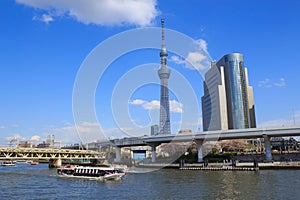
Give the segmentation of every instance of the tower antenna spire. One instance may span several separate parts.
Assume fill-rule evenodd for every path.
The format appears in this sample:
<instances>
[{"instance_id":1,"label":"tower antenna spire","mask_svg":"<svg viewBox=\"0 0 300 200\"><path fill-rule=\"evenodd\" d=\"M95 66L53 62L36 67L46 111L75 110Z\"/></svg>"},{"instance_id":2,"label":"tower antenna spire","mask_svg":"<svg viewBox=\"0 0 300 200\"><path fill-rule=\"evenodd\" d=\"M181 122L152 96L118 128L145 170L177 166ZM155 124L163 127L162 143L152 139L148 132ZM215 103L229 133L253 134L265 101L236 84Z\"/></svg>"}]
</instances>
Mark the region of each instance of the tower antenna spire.
<instances>
[{"instance_id":1,"label":"tower antenna spire","mask_svg":"<svg viewBox=\"0 0 300 200\"><path fill-rule=\"evenodd\" d=\"M161 19L162 35L162 45L165 45L165 41L164 28L164 19Z\"/></svg>"}]
</instances>

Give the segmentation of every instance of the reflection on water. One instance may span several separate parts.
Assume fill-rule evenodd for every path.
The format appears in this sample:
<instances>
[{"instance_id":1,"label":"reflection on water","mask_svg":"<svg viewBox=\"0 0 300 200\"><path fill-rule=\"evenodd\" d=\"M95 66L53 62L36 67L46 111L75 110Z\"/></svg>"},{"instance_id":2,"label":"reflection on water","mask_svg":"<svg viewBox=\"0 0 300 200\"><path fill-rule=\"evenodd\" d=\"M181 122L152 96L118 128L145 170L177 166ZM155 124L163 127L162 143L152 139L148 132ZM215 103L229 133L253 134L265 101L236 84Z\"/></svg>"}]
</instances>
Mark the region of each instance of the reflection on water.
<instances>
[{"instance_id":1,"label":"reflection on water","mask_svg":"<svg viewBox=\"0 0 300 200\"><path fill-rule=\"evenodd\" d=\"M148 173L129 173L122 182L102 182L78 179L67 179L56 177L56 170L49 170L47 165L39 165L37 166L19 166L12 168L8 168L0 167L0 199L94 199L194 199L299 199L300 195L300 170L270 170L253 172L251 171L191 171L171 169L165 169Z\"/></svg>"}]
</instances>

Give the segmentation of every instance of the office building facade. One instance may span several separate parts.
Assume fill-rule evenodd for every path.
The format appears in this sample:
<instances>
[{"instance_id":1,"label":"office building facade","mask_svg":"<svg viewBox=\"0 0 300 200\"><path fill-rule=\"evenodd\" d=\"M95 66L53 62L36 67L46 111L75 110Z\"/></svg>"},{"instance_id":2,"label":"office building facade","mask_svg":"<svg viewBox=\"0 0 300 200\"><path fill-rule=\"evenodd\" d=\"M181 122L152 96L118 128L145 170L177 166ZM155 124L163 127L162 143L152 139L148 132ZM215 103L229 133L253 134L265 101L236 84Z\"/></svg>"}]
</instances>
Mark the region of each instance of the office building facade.
<instances>
[{"instance_id":1,"label":"office building facade","mask_svg":"<svg viewBox=\"0 0 300 200\"><path fill-rule=\"evenodd\" d=\"M247 68L244 65L244 58L242 54L238 53L234 53L223 56L218 62L212 62L209 71L205 74L204 89L204 95L202 98L202 109L203 131L236 129L251 128L257 127L256 126L253 91L252 87L249 85Z\"/></svg>"}]
</instances>

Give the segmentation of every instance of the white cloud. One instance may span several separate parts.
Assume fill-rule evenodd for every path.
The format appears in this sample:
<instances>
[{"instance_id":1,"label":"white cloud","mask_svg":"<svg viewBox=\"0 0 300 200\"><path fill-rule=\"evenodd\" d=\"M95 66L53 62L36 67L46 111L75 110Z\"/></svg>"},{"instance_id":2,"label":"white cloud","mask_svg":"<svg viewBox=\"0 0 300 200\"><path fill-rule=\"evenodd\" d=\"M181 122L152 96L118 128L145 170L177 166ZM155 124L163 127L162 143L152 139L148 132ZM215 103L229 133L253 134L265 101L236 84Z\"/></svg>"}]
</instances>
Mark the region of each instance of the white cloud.
<instances>
[{"instance_id":1,"label":"white cloud","mask_svg":"<svg viewBox=\"0 0 300 200\"><path fill-rule=\"evenodd\" d=\"M43 14L41 17L37 16L35 16L31 19L38 21L41 21L47 24L50 22L54 21L53 17L51 15L47 14Z\"/></svg>"},{"instance_id":2,"label":"white cloud","mask_svg":"<svg viewBox=\"0 0 300 200\"><path fill-rule=\"evenodd\" d=\"M208 53L208 45L206 41L202 39L198 40L197 42L199 45L199 49L200 49Z\"/></svg>"},{"instance_id":3,"label":"white cloud","mask_svg":"<svg viewBox=\"0 0 300 200\"><path fill-rule=\"evenodd\" d=\"M191 122L187 122L189 121L185 122L181 121L172 122L172 124L176 125L187 126L187 127L192 126L201 126L202 124L202 120L199 119L199 121Z\"/></svg>"},{"instance_id":4,"label":"white cloud","mask_svg":"<svg viewBox=\"0 0 300 200\"><path fill-rule=\"evenodd\" d=\"M6 127L4 126L0 126L0 129L4 129Z\"/></svg>"},{"instance_id":5,"label":"white cloud","mask_svg":"<svg viewBox=\"0 0 300 200\"><path fill-rule=\"evenodd\" d=\"M188 53L185 59L179 57L174 55L171 57L171 61L177 64L184 64L186 68L199 70L202 71L207 70L210 66L211 59L208 52L207 45L206 41L202 39L198 40L197 40L195 44L195 50L188 52Z\"/></svg>"},{"instance_id":6,"label":"white cloud","mask_svg":"<svg viewBox=\"0 0 300 200\"><path fill-rule=\"evenodd\" d=\"M78 21L86 24L109 25L109 26L116 25L122 25L127 24L141 26L145 26L150 25L155 18L159 13L159 12L156 8L157 3L156 0L75 0L77 1L64 0L16 0L16 2L44 11L45 16L44 21L49 22L53 20L53 17L60 16L70 16L74 18Z\"/></svg>"},{"instance_id":7,"label":"white cloud","mask_svg":"<svg viewBox=\"0 0 300 200\"><path fill-rule=\"evenodd\" d=\"M70 124L66 124L65 126L61 127L52 127L48 130L47 131L55 135L55 140L63 142L61 143L63 144L78 143L84 142L82 143L89 141L89 142L94 141L97 137L101 138L101 129L99 129L99 127L98 123L84 122L81 123L76 125ZM80 141L82 137L83 141Z\"/></svg>"},{"instance_id":8,"label":"white cloud","mask_svg":"<svg viewBox=\"0 0 300 200\"><path fill-rule=\"evenodd\" d=\"M284 78L280 78L277 82L274 82L272 81L268 78L263 79L265 80L259 81L258 86L264 88L280 87L282 88L286 86L286 83Z\"/></svg>"},{"instance_id":9,"label":"white cloud","mask_svg":"<svg viewBox=\"0 0 300 200\"><path fill-rule=\"evenodd\" d=\"M285 87L286 85L285 79L284 78L280 78L279 81L279 82L274 83L274 86L281 87Z\"/></svg>"},{"instance_id":10,"label":"white cloud","mask_svg":"<svg viewBox=\"0 0 300 200\"><path fill-rule=\"evenodd\" d=\"M16 145L20 141L41 141L41 138L44 138L50 134L53 134L55 137L55 141L61 142L62 146L71 144L80 143L84 143L96 141L98 140L103 141L108 141L108 139L136 136L144 135L144 133L148 133L148 129L141 132L139 128L134 127L132 128L128 127L112 128L103 128L101 129L99 124L95 122L83 122L76 125L68 123L65 123L63 126L59 127L51 125L44 129L44 131L37 135L30 137L24 137L21 135L16 133L11 136L5 138L8 143L12 142L12 145Z\"/></svg>"},{"instance_id":11,"label":"white cloud","mask_svg":"<svg viewBox=\"0 0 300 200\"><path fill-rule=\"evenodd\" d=\"M145 103L145 101L140 99L136 99L130 102L129 103L129 104L134 105L141 105Z\"/></svg>"},{"instance_id":12,"label":"white cloud","mask_svg":"<svg viewBox=\"0 0 300 200\"><path fill-rule=\"evenodd\" d=\"M138 99L134 100L129 102L130 105L140 105L146 110L159 110L160 108L160 101L156 100L153 100L149 102L144 100ZM169 101L170 105L170 112L177 113L183 113L183 104L175 100L171 100Z\"/></svg>"},{"instance_id":13,"label":"white cloud","mask_svg":"<svg viewBox=\"0 0 300 200\"><path fill-rule=\"evenodd\" d=\"M259 124L259 126L260 128L275 127L289 126L300 125L300 111L296 111L293 113L290 114L292 115L284 117L280 119L275 119L263 122Z\"/></svg>"},{"instance_id":14,"label":"white cloud","mask_svg":"<svg viewBox=\"0 0 300 200\"><path fill-rule=\"evenodd\" d=\"M16 133L14 135L10 137L6 137L6 141L7 140L11 142L14 142L15 143L22 140L26 140L27 139L23 137L22 138L20 134Z\"/></svg>"},{"instance_id":15,"label":"white cloud","mask_svg":"<svg viewBox=\"0 0 300 200\"><path fill-rule=\"evenodd\" d=\"M36 135L32 136L30 140L33 141L39 141L40 140L40 136Z\"/></svg>"},{"instance_id":16,"label":"white cloud","mask_svg":"<svg viewBox=\"0 0 300 200\"><path fill-rule=\"evenodd\" d=\"M170 112L179 113L183 113L183 104L175 100L170 100Z\"/></svg>"},{"instance_id":17,"label":"white cloud","mask_svg":"<svg viewBox=\"0 0 300 200\"><path fill-rule=\"evenodd\" d=\"M207 56L201 53L197 52L189 52L188 56L187 56L186 60L189 64L186 65L192 67L193 67L199 70L204 70L208 68L210 63L205 61L207 61Z\"/></svg>"},{"instance_id":18,"label":"white cloud","mask_svg":"<svg viewBox=\"0 0 300 200\"><path fill-rule=\"evenodd\" d=\"M171 61L177 64L186 64L186 61L182 59L178 56L173 55L172 57L171 55Z\"/></svg>"},{"instance_id":19,"label":"white cloud","mask_svg":"<svg viewBox=\"0 0 300 200\"><path fill-rule=\"evenodd\" d=\"M63 132L68 133L66 132L77 134L77 130L78 131L81 133L94 133L98 131L99 129L99 124L97 123L86 122L82 122L82 123L76 125L67 125L63 127L59 128L53 128L53 131L59 132Z\"/></svg>"},{"instance_id":20,"label":"white cloud","mask_svg":"<svg viewBox=\"0 0 300 200\"><path fill-rule=\"evenodd\" d=\"M89 133L96 132L98 129L99 125L98 123L84 122L82 123L77 125L76 127L79 132L84 133Z\"/></svg>"},{"instance_id":21,"label":"white cloud","mask_svg":"<svg viewBox=\"0 0 300 200\"><path fill-rule=\"evenodd\" d=\"M292 125L292 121L288 119L273 119L275 120L271 120L260 123L259 126L261 128L276 127L286 126L290 126Z\"/></svg>"},{"instance_id":22,"label":"white cloud","mask_svg":"<svg viewBox=\"0 0 300 200\"><path fill-rule=\"evenodd\" d=\"M160 108L160 102L156 100L153 100L149 102L144 100L139 99L135 99L135 100L129 102L130 105L140 105L146 110L156 110Z\"/></svg>"},{"instance_id":23,"label":"white cloud","mask_svg":"<svg viewBox=\"0 0 300 200\"><path fill-rule=\"evenodd\" d=\"M150 102L146 102L141 106L146 110L156 110L160 109L160 102L157 100L153 100Z\"/></svg>"},{"instance_id":24,"label":"white cloud","mask_svg":"<svg viewBox=\"0 0 300 200\"><path fill-rule=\"evenodd\" d=\"M271 88L272 86L272 84L270 84L270 79L267 78L261 81L259 81L258 86L260 87L267 88Z\"/></svg>"},{"instance_id":25,"label":"white cloud","mask_svg":"<svg viewBox=\"0 0 300 200\"><path fill-rule=\"evenodd\" d=\"M68 144L80 143L84 143L100 141L107 141L110 139L128 137L132 137L144 135L145 131L141 131L141 129L136 127L125 127L109 128L105 128L99 129L100 124L93 122L83 122L76 125L68 125L61 127L52 127L47 131L55 135L55 141L61 141L63 145ZM48 133L44 135L48 135ZM148 127L147 130L148 132Z\"/></svg>"},{"instance_id":26,"label":"white cloud","mask_svg":"<svg viewBox=\"0 0 300 200\"><path fill-rule=\"evenodd\" d=\"M108 138L109 139L114 139L118 138L131 137L141 136L144 134L142 133L140 128L129 127L125 127L121 128L122 127L118 128L109 128L104 130L105 134Z\"/></svg>"}]
</instances>

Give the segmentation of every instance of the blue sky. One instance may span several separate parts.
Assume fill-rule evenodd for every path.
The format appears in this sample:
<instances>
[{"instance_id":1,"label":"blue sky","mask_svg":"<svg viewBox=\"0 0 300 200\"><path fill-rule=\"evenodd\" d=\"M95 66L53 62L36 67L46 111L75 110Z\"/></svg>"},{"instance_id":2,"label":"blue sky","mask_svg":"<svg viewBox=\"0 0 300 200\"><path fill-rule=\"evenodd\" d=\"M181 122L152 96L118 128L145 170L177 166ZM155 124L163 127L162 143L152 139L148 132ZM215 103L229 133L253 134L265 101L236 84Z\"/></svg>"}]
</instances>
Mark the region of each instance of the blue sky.
<instances>
[{"instance_id":1,"label":"blue sky","mask_svg":"<svg viewBox=\"0 0 300 200\"><path fill-rule=\"evenodd\" d=\"M22 140L31 140L38 144L49 134L54 134L56 138L64 144L79 143L81 138L85 142L104 137L118 137L149 134L151 124L157 124L159 91L157 71L159 64L159 49L144 48L121 55L108 66L97 83L95 93L91 94L95 102L94 108L96 119L84 118L84 107L81 118L74 121L74 106L73 91L78 75L91 55L106 41L110 42L118 34L122 36L123 32L160 27L160 18L165 18L165 25L168 30L184 34L196 41L195 48L182 57L178 57L175 52L169 53L168 64L171 69L170 86L173 90L170 97L172 101L172 132L176 133L179 129L201 129L201 104L200 99L203 94L203 73L208 69L198 63L205 55L206 61L218 60L225 54L236 52L244 54L245 64L248 68L250 83L253 87L257 122L259 127L300 125L299 67L297 60L299 56L300 36L300 3L296 0L281 1L277 0L246 0L242 1L234 0L156 1L110 1L82 0L72 4L68 1L2 0L0 4L0 45L1 56L0 77L1 96L0 111L0 145L7 145L9 138L14 136ZM199 105L189 118L189 106L194 102L180 101L190 94L195 95L194 99ZM103 55L97 55L96 64L101 65L101 60L106 59L106 53L118 51L119 46L111 46ZM172 48L179 41L168 39L168 32L166 32L166 46ZM159 45L161 35L155 34L151 39ZM149 40L144 35L137 32L136 39ZM135 39L130 39L124 45L136 44ZM186 94L181 92L190 87L192 93ZM186 61L190 61L198 70L191 67ZM208 54L198 54L197 50L206 52ZM84 92L80 98L86 98ZM118 112L118 106L124 106ZM138 82L146 79L146 83ZM128 98L122 99L122 94ZM182 86L181 79L186 85ZM84 81L89 82L89 77Z\"/></svg>"}]
</instances>

